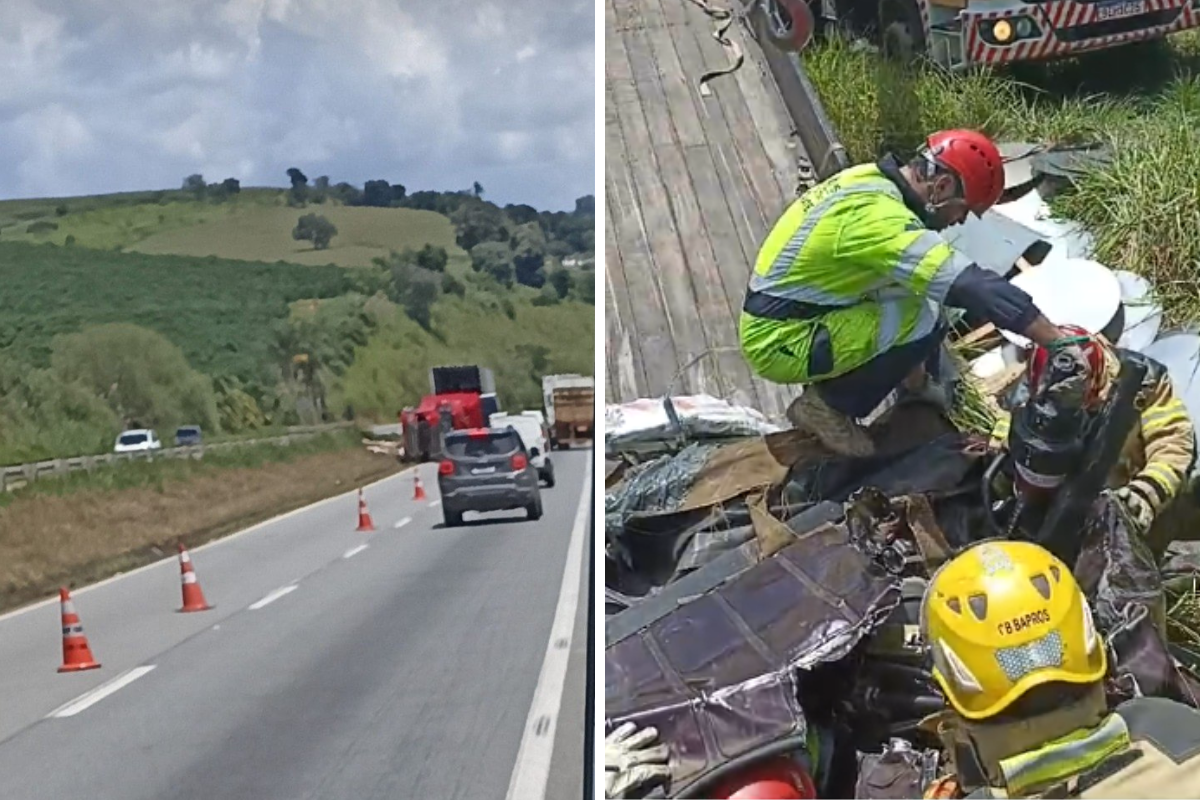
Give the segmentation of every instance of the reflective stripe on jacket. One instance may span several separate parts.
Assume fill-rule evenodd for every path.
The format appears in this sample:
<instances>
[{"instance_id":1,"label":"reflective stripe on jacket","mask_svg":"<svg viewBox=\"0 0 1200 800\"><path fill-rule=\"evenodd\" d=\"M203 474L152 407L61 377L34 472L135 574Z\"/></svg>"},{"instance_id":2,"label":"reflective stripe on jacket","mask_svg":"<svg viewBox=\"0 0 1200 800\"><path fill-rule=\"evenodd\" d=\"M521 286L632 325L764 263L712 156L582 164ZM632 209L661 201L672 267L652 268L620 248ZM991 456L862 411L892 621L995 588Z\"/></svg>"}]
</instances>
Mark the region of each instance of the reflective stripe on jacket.
<instances>
[{"instance_id":1,"label":"reflective stripe on jacket","mask_svg":"<svg viewBox=\"0 0 1200 800\"><path fill-rule=\"evenodd\" d=\"M905 204L900 190L876 164L863 164L844 170L805 193L789 207L770 232L760 250L750 284L751 293L818 306L850 306L867 300L916 295L942 304L952 283L971 262L952 248L940 234L928 229Z\"/></svg>"}]
</instances>

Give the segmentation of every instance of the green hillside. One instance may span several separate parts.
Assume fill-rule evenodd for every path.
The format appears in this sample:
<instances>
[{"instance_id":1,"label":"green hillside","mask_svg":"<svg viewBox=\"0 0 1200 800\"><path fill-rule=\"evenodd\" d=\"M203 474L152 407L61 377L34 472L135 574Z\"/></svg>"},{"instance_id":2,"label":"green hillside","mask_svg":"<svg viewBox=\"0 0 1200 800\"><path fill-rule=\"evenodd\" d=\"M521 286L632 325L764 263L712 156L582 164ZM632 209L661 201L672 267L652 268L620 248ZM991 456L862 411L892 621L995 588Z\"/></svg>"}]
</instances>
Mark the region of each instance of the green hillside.
<instances>
[{"instance_id":1,"label":"green hillside","mask_svg":"<svg viewBox=\"0 0 1200 800\"><path fill-rule=\"evenodd\" d=\"M211 436L252 434L258 428L344 419L387 421L426 392L428 367L442 362L481 363L493 369L505 405L538 406L540 374L559 371L592 372L594 346L593 200L581 197L574 212L540 212L527 206L499 207L470 192L419 192L411 196L384 181L370 181L362 191L348 185L239 190L232 178L223 185L194 183L191 190L0 202L0 464L104 451L122 426L151 426L168 435L176 424L201 423Z\"/></svg>"},{"instance_id":2,"label":"green hillside","mask_svg":"<svg viewBox=\"0 0 1200 800\"><path fill-rule=\"evenodd\" d=\"M294 241L291 232L302 212L286 207L262 207L237 210L223 217L151 235L129 248L143 253L191 255L273 262L279 260L311 265L332 263L342 266L364 266L394 250L418 249L427 244L456 250L454 228L446 216L423 210L334 206L326 206L319 211L338 228L338 234L327 249L317 250L308 242Z\"/></svg>"}]
</instances>

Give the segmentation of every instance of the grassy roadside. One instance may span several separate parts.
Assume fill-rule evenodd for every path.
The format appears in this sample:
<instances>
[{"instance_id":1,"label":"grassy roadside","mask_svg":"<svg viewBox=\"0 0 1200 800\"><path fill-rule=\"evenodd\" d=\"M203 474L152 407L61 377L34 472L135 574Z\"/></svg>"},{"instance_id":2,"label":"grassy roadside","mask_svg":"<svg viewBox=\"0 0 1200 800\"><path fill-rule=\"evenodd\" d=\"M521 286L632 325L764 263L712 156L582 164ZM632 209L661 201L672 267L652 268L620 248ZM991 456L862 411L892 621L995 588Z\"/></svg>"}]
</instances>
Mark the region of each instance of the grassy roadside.
<instances>
[{"instance_id":1,"label":"grassy roadside","mask_svg":"<svg viewBox=\"0 0 1200 800\"><path fill-rule=\"evenodd\" d=\"M1104 140L1113 145L1114 161L1106 170L1084 178L1075 190L1052 202L1058 212L1082 223L1097 236L1097 258L1110 266L1132 270L1149 278L1156 285L1170 323L1200 320L1200 186L1186 166L1200 148L1200 129L1194 123L1200 113L1200 36L1175 36L1170 44L1106 52L1092 58L1009 74L983 71L954 75L932 68L902 70L841 40L829 41L805 53L804 66L853 161L872 160L883 148L912 149L927 131L951 127L978 127L1002 139L1057 143Z\"/></svg>"},{"instance_id":2,"label":"grassy roadside","mask_svg":"<svg viewBox=\"0 0 1200 800\"><path fill-rule=\"evenodd\" d=\"M14 608L53 593L59 585L81 586L162 558L181 540L191 548L277 515L344 492L401 470L394 459L367 453L353 435L338 434L290 446L255 446L206 457L203 461L142 463L36 483L0 499L0 609Z\"/></svg>"}]
</instances>

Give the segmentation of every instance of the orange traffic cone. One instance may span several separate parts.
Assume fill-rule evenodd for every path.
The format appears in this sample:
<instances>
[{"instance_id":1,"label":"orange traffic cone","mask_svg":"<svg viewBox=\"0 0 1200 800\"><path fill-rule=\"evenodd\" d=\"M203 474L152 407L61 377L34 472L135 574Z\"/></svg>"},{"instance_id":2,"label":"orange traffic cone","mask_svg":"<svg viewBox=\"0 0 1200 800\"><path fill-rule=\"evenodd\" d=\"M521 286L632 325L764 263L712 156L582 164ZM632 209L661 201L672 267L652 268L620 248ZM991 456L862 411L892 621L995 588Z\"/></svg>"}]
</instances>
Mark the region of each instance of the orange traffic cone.
<instances>
[{"instance_id":1,"label":"orange traffic cone","mask_svg":"<svg viewBox=\"0 0 1200 800\"><path fill-rule=\"evenodd\" d=\"M367 508L367 504L363 495L363 491L360 487L358 491L358 518L359 520L357 530L359 532L370 532L375 531L375 526Z\"/></svg>"},{"instance_id":2,"label":"orange traffic cone","mask_svg":"<svg viewBox=\"0 0 1200 800\"><path fill-rule=\"evenodd\" d=\"M414 475L414 500L426 500L426 494L421 481L419 474Z\"/></svg>"},{"instance_id":3,"label":"orange traffic cone","mask_svg":"<svg viewBox=\"0 0 1200 800\"><path fill-rule=\"evenodd\" d=\"M99 668L101 664L94 659L86 636L67 589L61 587L60 595L63 641L63 664L57 670L61 673Z\"/></svg>"},{"instance_id":4,"label":"orange traffic cone","mask_svg":"<svg viewBox=\"0 0 1200 800\"><path fill-rule=\"evenodd\" d=\"M212 608L207 603L192 566L190 556L183 544L178 544L181 574L182 594L183 605L178 611L183 612L192 612L208 610Z\"/></svg>"}]
</instances>

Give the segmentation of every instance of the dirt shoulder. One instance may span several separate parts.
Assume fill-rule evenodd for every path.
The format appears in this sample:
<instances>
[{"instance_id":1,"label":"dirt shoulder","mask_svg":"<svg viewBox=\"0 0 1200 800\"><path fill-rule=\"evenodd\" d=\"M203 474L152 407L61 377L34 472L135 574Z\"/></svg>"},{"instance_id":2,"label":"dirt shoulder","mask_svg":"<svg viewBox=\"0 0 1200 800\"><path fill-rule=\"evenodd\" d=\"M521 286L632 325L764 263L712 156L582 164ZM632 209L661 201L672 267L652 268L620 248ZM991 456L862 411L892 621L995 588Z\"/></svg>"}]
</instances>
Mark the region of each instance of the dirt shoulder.
<instances>
[{"instance_id":1,"label":"dirt shoulder","mask_svg":"<svg viewBox=\"0 0 1200 800\"><path fill-rule=\"evenodd\" d=\"M305 455L283 462L211 470L182 479L121 489L81 488L60 494L33 493L15 498L0 509L0 610L10 609L52 594L60 585L81 586L162 558L181 541L192 547L399 471L403 468L392 458L371 454L359 447Z\"/></svg>"}]
</instances>

